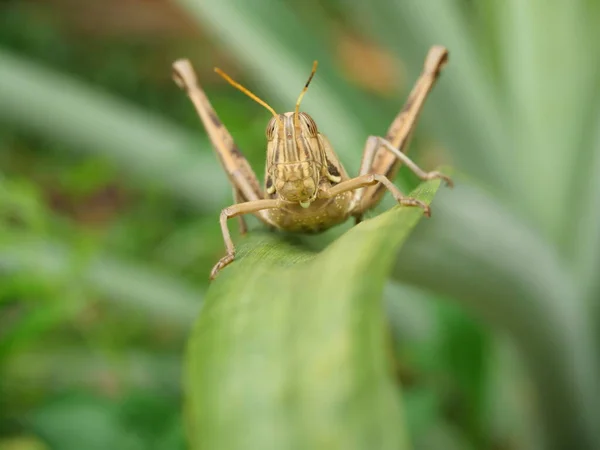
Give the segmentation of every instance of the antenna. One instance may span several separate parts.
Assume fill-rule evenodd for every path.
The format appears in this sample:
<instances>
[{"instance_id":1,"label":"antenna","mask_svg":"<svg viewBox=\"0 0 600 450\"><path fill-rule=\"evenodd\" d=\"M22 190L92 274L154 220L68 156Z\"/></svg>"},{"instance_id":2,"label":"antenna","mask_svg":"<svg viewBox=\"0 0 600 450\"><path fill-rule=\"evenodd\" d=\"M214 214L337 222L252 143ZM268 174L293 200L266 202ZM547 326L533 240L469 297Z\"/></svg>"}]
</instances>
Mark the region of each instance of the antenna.
<instances>
[{"instance_id":1,"label":"antenna","mask_svg":"<svg viewBox=\"0 0 600 450\"><path fill-rule=\"evenodd\" d=\"M280 124L280 120L278 115L272 107L249 90L240 84L235 81L219 68L214 68L215 72L218 74L234 87L239 90L271 112L278 122Z\"/></svg>"},{"instance_id":2,"label":"antenna","mask_svg":"<svg viewBox=\"0 0 600 450\"><path fill-rule=\"evenodd\" d=\"M300 104L305 94L308 89L309 85L315 74L318 66L318 61L314 60L311 73L307 81L298 98L295 107L294 120L296 128L299 128L299 110Z\"/></svg>"}]
</instances>

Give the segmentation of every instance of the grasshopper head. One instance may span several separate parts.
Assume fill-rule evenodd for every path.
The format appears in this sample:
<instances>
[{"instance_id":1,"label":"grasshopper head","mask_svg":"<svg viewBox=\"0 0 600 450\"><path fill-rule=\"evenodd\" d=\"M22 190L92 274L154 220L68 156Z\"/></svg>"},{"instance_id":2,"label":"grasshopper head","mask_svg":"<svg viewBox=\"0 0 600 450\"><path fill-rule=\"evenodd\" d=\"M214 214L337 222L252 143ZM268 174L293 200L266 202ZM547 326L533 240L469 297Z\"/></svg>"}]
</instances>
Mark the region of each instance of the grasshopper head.
<instances>
[{"instance_id":1,"label":"grasshopper head","mask_svg":"<svg viewBox=\"0 0 600 450\"><path fill-rule=\"evenodd\" d=\"M271 194L277 192L282 200L299 203L303 207L308 207L317 195L321 173L322 156L318 138L318 130L315 122L308 114L299 111L300 103L308 88L317 68L317 61L315 61L310 75L297 100L294 111L274 116L268 124L266 132L269 143L269 158L272 163L270 176L271 184L267 192Z\"/></svg>"},{"instance_id":2,"label":"grasshopper head","mask_svg":"<svg viewBox=\"0 0 600 450\"><path fill-rule=\"evenodd\" d=\"M268 144L267 166L268 170L266 183L268 195L277 192L281 199L293 203L298 203L303 207L308 207L317 195L320 178L320 169L323 163L321 151L318 141L318 131L314 120L307 114L299 111L300 104L317 69L317 61L314 61L311 73L297 100L294 111L283 114L277 114L273 108L264 101L232 79L218 68L214 70L232 85L269 110L273 116L267 126L266 132Z\"/></svg>"},{"instance_id":3,"label":"grasshopper head","mask_svg":"<svg viewBox=\"0 0 600 450\"><path fill-rule=\"evenodd\" d=\"M277 176L274 182L275 190L283 200L294 203L298 203L304 207L308 207L312 201L316 199L318 180L315 180L314 174L316 171L313 164L305 161L304 163L280 165L275 171Z\"/></svg>"},{"instance_id":4,"label":"grasshopper head","mask_svg":"<svg viewBox=\"0 0 600 450\"><path fill-rule=\"evenodd\" d=\"M267 187L270 194L277 192L281 199L290 202L298 203L307 208L316 197L320 179L321 153L318 142L318 129L313 119L305 113L288 112L270 120L266 130L269 152L268 158L271 163L269 169L268 176L271 180L270 186Z\"/></svg>"}]
</instances>

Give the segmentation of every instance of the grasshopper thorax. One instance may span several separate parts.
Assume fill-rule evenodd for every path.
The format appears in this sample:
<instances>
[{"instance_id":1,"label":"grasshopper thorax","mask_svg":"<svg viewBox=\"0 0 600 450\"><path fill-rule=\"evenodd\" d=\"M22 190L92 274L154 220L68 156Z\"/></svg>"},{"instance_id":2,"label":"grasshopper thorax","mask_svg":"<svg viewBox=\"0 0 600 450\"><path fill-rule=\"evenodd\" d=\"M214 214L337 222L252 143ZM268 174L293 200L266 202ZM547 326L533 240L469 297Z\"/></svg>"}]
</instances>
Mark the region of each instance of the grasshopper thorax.
<instances>
[{"instance_id":1,"label":"grasshopper thorax","mask_svg":"<svg viewBox=\"0 0 600 450\"><path fill-rule=\"evenodd\" d=\"M318 129L313 119L306 113L289 112L272 117L267 126L266 133L268 142L267 169L267 188L269 194L277 193L282 200L301 204L306 208L316 198L321 177L324 160L321 146L319 142Z\"/></svg>"}]
</instances>

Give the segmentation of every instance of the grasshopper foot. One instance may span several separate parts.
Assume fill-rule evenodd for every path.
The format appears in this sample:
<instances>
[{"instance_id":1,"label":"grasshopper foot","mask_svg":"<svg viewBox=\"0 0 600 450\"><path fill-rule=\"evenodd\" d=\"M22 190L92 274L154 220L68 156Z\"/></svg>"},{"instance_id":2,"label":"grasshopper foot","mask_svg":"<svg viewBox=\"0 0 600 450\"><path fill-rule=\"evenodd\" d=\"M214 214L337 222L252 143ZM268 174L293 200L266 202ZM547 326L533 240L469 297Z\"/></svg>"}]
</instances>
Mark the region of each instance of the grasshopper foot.
<instances>
[{"instance_id":1,"label":"grasshopper foot","mask_svg":"<svg viewBox=\"0 0 600 450\"><path fill-rule=\"evenodd\" d=\"M214 280L217 275L219 271L234 261L235 257L235 253L230 253L225 256L218 261L212 269L210 275L210 280Z\"/></svg>"},{"instance_id":2,"label":"grasshopper foot","mask_svg":"<svg viewBox=\"0 0 600 450\"><path fill-rule=\"evenodd\" d=\"M426 174L425 179L426 180L439 179L437 178L444 180L446 186L450 187L450 188L454 187L454 183L452 179L446 175L445 175L438 171L431 171Z\"/></svg>"},{"instance_id":3,"label":"grasshopper foot","mask_svg":"<svg viewBox=\"0 0 600 450\"><path fill-rule=\"evenodd\" d=\"M430 217L431 215L431 211L429 206L422 202L416 199L408 197L400 197L402 198L397 198L397 200L401 205L406 206L411 206L418 207L422 208L425 215L425 216Z\"/></svg>"}]
</instances>

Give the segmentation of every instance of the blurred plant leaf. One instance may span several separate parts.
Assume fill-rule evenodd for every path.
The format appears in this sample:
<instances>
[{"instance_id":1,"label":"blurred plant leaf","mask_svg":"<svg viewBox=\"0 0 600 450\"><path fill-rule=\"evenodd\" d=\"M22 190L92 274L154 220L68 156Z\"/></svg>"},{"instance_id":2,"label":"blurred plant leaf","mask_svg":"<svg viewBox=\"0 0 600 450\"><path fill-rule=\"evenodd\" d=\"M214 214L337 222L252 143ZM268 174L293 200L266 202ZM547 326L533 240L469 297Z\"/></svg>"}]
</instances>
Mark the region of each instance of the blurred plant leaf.
<instances>
[{"instance_id":1,"label":"blurred plant leaf","mask_svg":"<svg viewBox=\"0 0 600 450\"><path fill-rule=\"evenodd\" d=\"M117 306L136 310L154 316L162 321L167 320L184 327L190 325L191 319L199 307L202 300L202 293L183 281L138 264L129 263L105 256L94 255L87 258L82 256L76 251L59 243L29 237L20 239L12 238L0 244L0 271L7 273L20 270L33 271L38 276L69 279L73 283L77 282L104 295L106 299L115 302Z\"/></svg>"},{"instance_id":2,"label":"blurred plant leaf","mask_svg":"<svg viewBox=\"0 0 600 450\"><path fill-rule=\"evenodd\" d=\"M583 199L581 215L575 214L573 218L574 225L572 234L575 239L575 258L574 271L577 277L576 284L580 293L580 297L586 301L585 307L589 308L596 320L597 328L596 332L600 335L600 277L598 277L600 270L600 209L598 205L600 197L600 113L597 120L595 141L593 147L594 151L591 163L587 169L581 173L581 183L584 187L582 194Z\"/></svg>"},{"instance_id":3,"label":"blurred plant leaf","mask_svg":"<svg viewBox=\"0 0 600 450\"><path fill-rule=\"evenodd\" d=\"M40 199L41 195L38 189L34 185L18 180L4 178L0 172L0 225L2 222L13 223L18 223L40 234L44 234L46 230L45 215L45 211L41 204ZM0 235L1 237L2 227L0 227Z\"/></svg>"},{"instance_id":4,"label":"blurred plant leaf","mask_svg":"<svg viewBox=\"0 0 600 450\"><path fill-rule=\"evenodd\" d=\"M589 165L590 131L595 129L588 117L596 117L598 107L590 99L590 93L597 91L598 44L592 39L589 18L581 0L557 0L550 9L546 2L537 0L526 2L513 0L499 3L497 19L501 26L503 68L506 81L506 100L515 134L513 145L506 149L513 162L513 178L519 185L519 196L514 200L534 221L547 238L559 243L570 220L564 210L579 206L572 193L580 172Z\"/></svg>"},{"instance_id":5,"label":"blurred plant leaf","mask_svg":"<svg viewBox=\"0 0 600 450\"><path fill-rule=\"evenodd\" d=\"M28 418L28 422L37 433L48 443L51 448L58 448L66 450L77 450L85 448L90 450L112 448L125 448L133 450L140 450L146 448L140 436L128 430L125 424L119 422L119 418L115 407L108 400L100 398L88 398L81 396L73 396L58 400L42 407Z\"/></svg>"},{"instance_id":6,"label":"blurred plant leaf","mask_svg":"<svg viewBox=\"0 0 600 450\"><path fill-rule=\"evenodd\" d=\"M356 226L320 253L313 253L305 248L272 236L255 235L242 246L237 260L222 272L210 288L190 341L187 372L189 432L195 448L243 449L266 448L371 448L390 449L407 448L402 414L389 370L384 337L387 332L381 298L383 287L394 253L423 215L420 208L395 207L390 211ZM429 204L440 183L436 180L424 183L412 195Z\"/></svg>"},{"instance_id":7,"label":"blurred plant leaf","mask_svg":"<svg viewBox=\"0 0 600 450\"><path fill-rule=\"evenodd\" d=\"M55 327L64 320L67 315L64 310L66 309L64 304L56 302L49 304L47 302L24 313L22 312L16 319L8 320L8 325L4 325L0 333L0 361L4 361L9 355L21 352L29 344L38 340L49 330ZM31 284L29 277L27 281Z\"/></svg>"},{"instance_id":8,"label":"blurred plant leaf","mask_svg":"<svg viewBox=\"0 0 600 450\"><path fill-rule=\"evenodd\" d=\"M181 377L181 359L179 355L157 353L151 349L140 350L130 349L114 354L98 349L93 349L72 345L49 348L42 345L39 349L30 350L13 355L3 373L3 386L14 396L22 396L33 390L52 384L52 391L62 391L92 389L102 391L138 389L150 391L160 391L163 396L178 396L181 391L180 381Z\"/></svg>"},{"instance_id":9,"label":"blurred plant leaf","mask_svg":"<svg viewBox=\"0 0 600 450\"><path fill-rule=\"evenodd\" d=\"M401 343L404 342L416 345L428 342L438 331L438 325L432 312L431 297L430 293L415 287L391 281L387 283L384 289L384 302L386 310L386 316L390 322L391 327L396 341Z\"/></svg>"},{"instance_id":10,"label":"blurred plant leaf","mask_svg":"<svg viewBox=\"0 0 600 450\"><path fill-rule=\"evenodd\" d=\"M139 176L147 184L156 184L178 196L199 210L213 210L219 207L230 190L215 157L207 151L199 151L194 148L209 145L207 141L200 139L172 124L98 90L92 89L79 81L54 72L0 49L0 121L8 123L83 152L93 152L114 161L131 173ZM174 85L174 95L182 95Z\"/></svg>"},{"instance_id":11,"label":"blurred plant leaf","mask_svg":"<svg viewBox=\"0 0 600 450\"><path fill-rule=\"evenodd\" d=\"M133 450L139 449L152 450L172 450L185 448L182 430L176 426L180 421L178 414L174 414L174 407L177 403L176 399L168 397L154 397L145 390L137 390L118 401L114 401L97 395L85 395L74 393L54 399L30 413L25 420L52 448L68 450L73 449L104 449L109 448Z\"/></svg>"},{"instance_id":12,"label":"blurred plant leaf","mask_svg":"<svg viewBox=\"0 0 600 450\"><path fill-rule=\"evenodd\" d=\"M0 438L0 448L3 450L50 450L50 448L41 440L33 436L25 435L27 436L11 437L6 439L4 438Z\"/></svg>"},{"instance_id":13,"label":"blurred plant leaf","mask_svg":"<svg viewBox=\"0 0 600 450\"><path fill-rule=\"evenodd\" d=\"M573 277L552 247L538 237L535 232L482 191L461 183L453 190L440 193L440 201L435 211L436 219L423 224L401 250L394 274L396 279L453 298L467 310L475 313L500 329L508 332L517 343L533 379L549 443L560 449L578 442L577 448L593 449L600 440L598 429L592 424L600 422L600 407L595 400L599 395L597 382L598 364L591 319L579 300Z\"/></svg>"},{"instance_id":14,"label":"blurred plant leaf","mask_svg":"<svg viewBox=\"0 0 600 450\"><path fill-rule=\"evenodd\" d=\"M489 355L489 376L487 380L487 411L485 415L488 426L488 435L497 443L501 442L510 448L536 449L540 450L546 448L543 444L542 430L536 404L532 401L532 381L527 372L522 356L518 354L518 350L507 335L502 335L493 337Z\"/></svg>"},{"instance_id":15,"label":"blurred plant leaf","mask_svg":"<svg viewBox=\"0 0 600 450\"><path fill-rule=\"evenodd\" d=\"M454 304L440 303L438 307L438 314L445 319L441 324L438 337L438 346L435 350L436 362L439 366L434 372L445 372L447 376L452 377L453 404L450 408L454 417L454 422L461 424L461 428L465 430L476 448L491 447L484 423L486 418L484 413L485 403L485 389L488 378L488 361L490 350L489 335L484 333L481 325L463 313L462 308Z\"/></svg>"}]
</instances>

